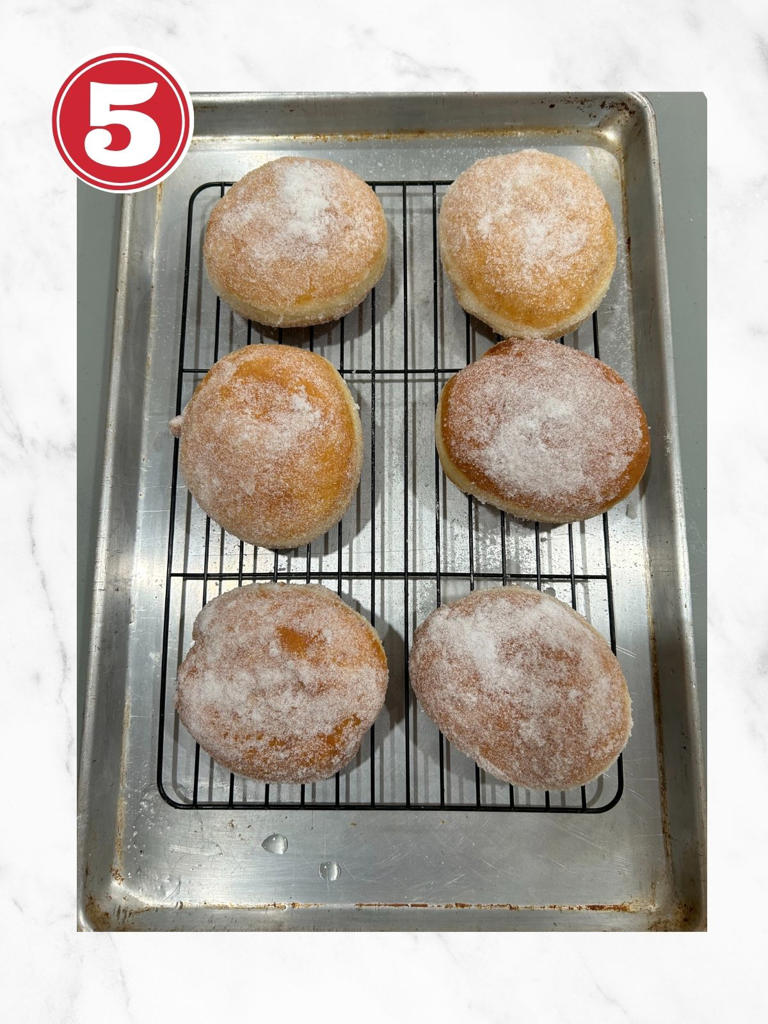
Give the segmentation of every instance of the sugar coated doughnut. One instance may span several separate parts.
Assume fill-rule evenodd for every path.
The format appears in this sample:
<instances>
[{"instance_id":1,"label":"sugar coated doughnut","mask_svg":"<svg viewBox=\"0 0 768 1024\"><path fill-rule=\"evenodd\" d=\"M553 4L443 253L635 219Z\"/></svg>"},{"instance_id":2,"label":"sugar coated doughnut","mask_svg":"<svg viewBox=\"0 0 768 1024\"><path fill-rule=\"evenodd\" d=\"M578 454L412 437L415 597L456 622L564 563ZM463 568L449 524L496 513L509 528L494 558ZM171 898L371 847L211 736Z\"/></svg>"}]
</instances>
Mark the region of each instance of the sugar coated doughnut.
<instances>
[{"instance_id":1,"label":"sugar coated doughnut","mask_svg":"<svg viewBox=\"0 0 768 1024\"><path fill-rule=\"evenodd\" d=\"M450 742L499 780L532 789L565 789L592 781L613 763L628 741L632 723L629 692L618 662L604 639L587 621L562 602L525 587L510 586L477 591L435 611L417 628L410 657L410 680L419 702Z\"/></svg>"},{"instance_id":2,"label":"sugar coated doughnut","mask_svg":"<svg viewBox=\"0 0 768 1024\"><path fill-rule=\"evenodd\" d=\"M546 339L528 341L510 340L499 343L448 381L440 396L436 417L436 445L446 475L463 491L520 518L557 523L581 520L600 514L628 495L641 479L649 460L650 444L646 417L632 389L609 366L587 354Z\"/></svg>"},{"instance_id":3,"label":"sugar coated doughnut","mask_svg":"<svg viewBox=\"0 0 768 1024\"><path fill-rule=\"evenodd\" d=\"M531 149L479 160L458 177L443 198L439 219L439 240L442 262L461 306L500 334L522 338L556 338L574 329L598 307L608 288L616 264L616 230L605 198L594 180L583 169L565 158Z\"/></svg>"},{"instance_id":4,"label":"sugar coated doughnut","mask_svg":"<svg viewBox=\"0 0 768 1024\"><path fill-rule=\"evenodd\" d=\"M273 549L297 547L323 534L342 517L359 483L362 465L362 431L358 409L343 379L327 360L312 352L290 346L266 344L244 347L219 360L203 378L181 416L171 422L171 431L180 437L180 469L188 487L206 513L229 532L247 542Z\"/></svg>"},{"instance_id":5,"label":"sugar coated doughnut","mask_svg":"<svg viewBox=\"0 0 768 1024\"><path fill-rule=\"evenodd\" d=\"M246 174L214 205L204 236L204 261L212 287L233 309L245 317L272 326L305 326L338 319L361 302L383 273L387 257L388 230L382 207L373 190L352 171L332 161L291 157L285 157L267 163Z\"/></svg>"},{"instance_id":6,"label":"sugar coated doughnut","mask_svg":"<svg viewBox=\"0 0 768 1024\"><path fill-rule=\"evenodd\" d=\"M210 757L231 771L266 782L307 783L331 777L355 756L362 738L383 706L388 676L386 656L374 628L324 586L273 583L246 586L225 593L206 604L195 620L192 645L178 670L176 704L181 721Z\"/></svg>"}]
</instances>

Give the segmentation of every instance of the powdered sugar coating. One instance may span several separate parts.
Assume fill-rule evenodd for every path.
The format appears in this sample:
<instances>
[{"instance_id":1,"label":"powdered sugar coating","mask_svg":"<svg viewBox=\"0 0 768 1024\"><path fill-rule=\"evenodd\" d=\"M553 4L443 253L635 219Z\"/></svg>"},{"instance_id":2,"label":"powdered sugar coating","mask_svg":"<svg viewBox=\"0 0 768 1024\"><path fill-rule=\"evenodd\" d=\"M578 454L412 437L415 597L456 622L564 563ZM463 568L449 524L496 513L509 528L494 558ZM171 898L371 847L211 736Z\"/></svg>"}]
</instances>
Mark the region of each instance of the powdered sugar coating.
<instances>
[{"instance_id":1,"label":"powdered sugar coating","mask_svg":"<svg viewBox=\"0 0 768 1024\"><path fill-rule=\"evenodd\" d=\"M589 355L551 341L540 339L529 341L504 340L449 381L441 395L436 422L437 447L447 475L465 491L520 517L549 522L581 520L601 513L626 496L636 486L648 463L650 445L646 417L633 391L610 367Z\"/></svg>"},{"instance_id":2,"label":"powdered sugar coating","mask_svg":"<svg viewBox=\"0 0 768 1024\"><path fill-rule=\"evenodd\" d=\"M187 485L205 512L238 538L267 548L289 548L304 544L325 532L341 518L358 484L362 466L362 429L358 412L348 388L333 366L320 355L290 346L256 345L240 349L217 362L201 382L181 417L171 422L171 431L181 435L180 466Z\"/></svg>"},{"instance_id":3,"label":"powdered sugar coating","mask_svg":"<svg viewBox=\"0 0 768 1024\"><path fill-rule=\"evenodd\" d=\"M416 631L410 658L410 682L425 711L453 744L497 778L532 789L565 789L590 782L610 766L627 743L632 725L629 693L618 662L603 638L577 613L554 598L526 588L513 586L479 591L434 611Z\"/></svg>"},{"instance_id":4,"label":"powdered sugar coating","mask_svg":"<svg viewBox=\"0 0 768 1024\"><path fill-rule=\"evenodd\" d=\"M213 287L237 311L250 318L276 326L301 326L338 318L359 303L382 274L386 258L387 228L381 204L371 188L350 170L332 161L287 157L266 163L238 180L214 207L206 231L204 246L205 265Z\"/></svg>"},{"instance_id":5,"label":"powdered sugar coating","mask_svg":"<svg viewBox=\"0 0 768 1024\"><path fill-rule=\"evenodd\" d=\"M330 777L354 757L363 736L383 706L388 677L386 659L381 643L369 623L323 586L279 584L250 585L223 594L208 603L198 615L193 628L193 644L178 671L176 704L182 722L196 740L219 763L237 773L268 782L308 783Z\"/></svg>"},{"instance_id":6,"label":"powdered sugar coating","mask_svg":"<svg viewBox=\"0 0 768 1024\"><path fill-rule=\"evenodd\" d=\"M616 233L609 208L597 184L585 171L569 160L533 149L481 159L460 175L447 192L441 208L439 227L441 257L460 305L506 336L555 338L573 329L596 309L607 290L616 262Z\"/></svg>"}]
</instances>

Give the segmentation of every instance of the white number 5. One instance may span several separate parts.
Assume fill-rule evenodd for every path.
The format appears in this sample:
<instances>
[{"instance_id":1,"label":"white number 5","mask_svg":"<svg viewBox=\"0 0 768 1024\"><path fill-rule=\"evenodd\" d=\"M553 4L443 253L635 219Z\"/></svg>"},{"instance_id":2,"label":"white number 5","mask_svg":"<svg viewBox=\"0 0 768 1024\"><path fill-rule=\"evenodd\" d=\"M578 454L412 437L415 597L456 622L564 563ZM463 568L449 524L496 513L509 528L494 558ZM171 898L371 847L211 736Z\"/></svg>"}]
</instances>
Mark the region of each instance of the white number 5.
<instances>
[{"instance_id":1,"label":"white number 5","mask_svg":"<svg viewBox=\"0 0 768 1024\"><path fill-rule=\"evenodd\" d=\"M158 86L158 82L123 84L102 83L92 82L90 86L90 124L94 127L85 135L84 146L86 152L91 159L105 166L118 167L137 166L151 159L160 147L160 132L154 119L142 111L123 109L113 109L114 104L123 107L144 103L153 96ZM120 124L128 129L130 136L128 145L119 151L106 148L112 143L112 133L105 126Z\"/></svg>"}]
</instances>

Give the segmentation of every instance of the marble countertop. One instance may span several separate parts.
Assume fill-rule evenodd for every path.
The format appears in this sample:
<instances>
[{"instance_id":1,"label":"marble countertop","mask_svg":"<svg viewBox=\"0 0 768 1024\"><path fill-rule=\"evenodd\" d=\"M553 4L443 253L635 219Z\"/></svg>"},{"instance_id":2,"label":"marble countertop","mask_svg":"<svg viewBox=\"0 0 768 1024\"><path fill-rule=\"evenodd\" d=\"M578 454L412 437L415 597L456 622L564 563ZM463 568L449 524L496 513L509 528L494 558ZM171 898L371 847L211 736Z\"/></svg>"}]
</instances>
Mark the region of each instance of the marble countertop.
<instances>
[{"instance_id":1,"label":"marble countertop","mask_svg":"<svg viewBox=\"0 0 768 1024\"><path fill-rule=\"evenodd\" d=\"M470 10L391 0L385 11L341 0L257 7L233 0L216 8L191 0L110 9L87 2L54 8L13 2L5 13L8 80L2 117L7 179L15 188L6 212L6 249L2 275L4 343L0 348L0 450L5 488L5 650L1 725L11 814L0 844L5 1015L13 1021L146 1021L162 1016L192 1022L231 1014L336 1021L363 1014L373 1022L435 1014L442 1022L533 1020L719 1021L729 1015L748 1021L764 1019L768 1005L763 977L768 903L763 868L768 831L761 797L768 773L768 596L762 583L766 556L760 543L750 547L751 573L734 563L733 535L760 539L768 472L762 394L768 366L764 305L768 146L768 33L762 4L741 0L724 6L649 0L634 10L602 0L577 9L561 0L527 8L498 0L477 0ZM709 298L709 569L710 699L710 909L707 935L584 934L140 935L75 933L76 611L72 581L76 566L74 277L75 183L51 146L49 121L53 96L68 73L89 54L145 47L173 66L192 91L365 90L590 90L649 89L708 94ZM686 290L700 273L696 252L680 252ZM691 324L673 324L676 337Z\"/></svg>"}]
</instances>

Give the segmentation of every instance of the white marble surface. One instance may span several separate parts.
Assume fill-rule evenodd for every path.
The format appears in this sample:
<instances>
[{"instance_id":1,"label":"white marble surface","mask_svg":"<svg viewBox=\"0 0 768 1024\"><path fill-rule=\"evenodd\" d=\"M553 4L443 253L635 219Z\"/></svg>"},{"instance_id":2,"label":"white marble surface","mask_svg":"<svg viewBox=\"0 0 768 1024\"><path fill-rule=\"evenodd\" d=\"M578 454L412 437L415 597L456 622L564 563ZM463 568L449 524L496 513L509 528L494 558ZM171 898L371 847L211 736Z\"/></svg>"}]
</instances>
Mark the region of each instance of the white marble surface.
<instances>
[{"instance_id":1,"label":"white marble surface","mask_svg":"<svg viewBox=\"0 0 768 1024\"><path fill-rule=\"evenodd\" d=\"M4 489L3 608L5 635L0 712L7 810L0 840L1 961L5 1018L14 1021L130 1021L219 1018L234 1010L275 1021L307 1011L318 1021L364 1015L372 1023L431 1015L443 1021L570 1020L705 1021L762 1019L768 1006L763 976L768 889L764 877L768 751L768 598L763 520L768 449L763 408L767 364L765 214L768 195L768 22L762 2L701 5L648 0L632 8L614 3L521 5L483 0L459 7L398 0L370 8L345 0L266 5L170 0L160 6L138 2L118 10L86 2L56 5L11 3L5 7L7 70L2 118L6 196L2 288L4 332L0 353L0 462ZM710 733L710 923L707 935L77 935L74 922L75 495L74 380L74 181L54 151L48 130L52 99L65 75L88 54L119 47L147 47L175 66L191 90L461 90L610 89L705 90L710 102L710 470L711 476ZM749 542L751 573L733 561L733 532Z\"/></svg>"}]
</instances>

